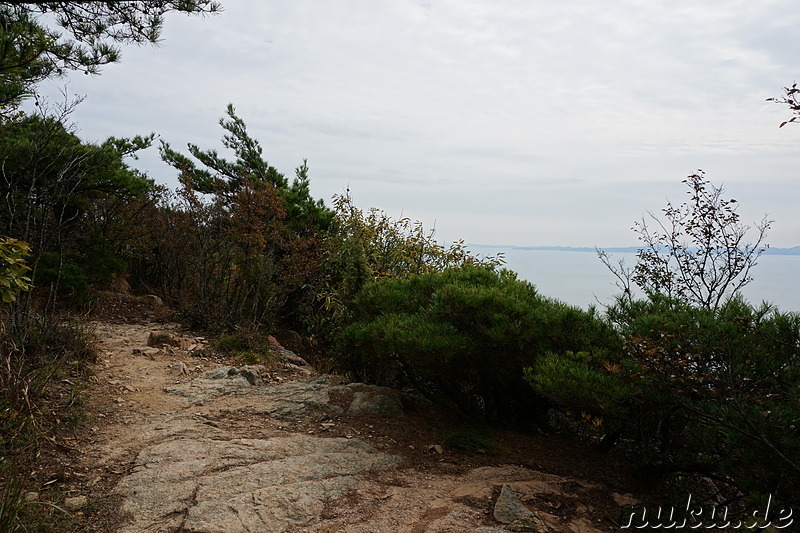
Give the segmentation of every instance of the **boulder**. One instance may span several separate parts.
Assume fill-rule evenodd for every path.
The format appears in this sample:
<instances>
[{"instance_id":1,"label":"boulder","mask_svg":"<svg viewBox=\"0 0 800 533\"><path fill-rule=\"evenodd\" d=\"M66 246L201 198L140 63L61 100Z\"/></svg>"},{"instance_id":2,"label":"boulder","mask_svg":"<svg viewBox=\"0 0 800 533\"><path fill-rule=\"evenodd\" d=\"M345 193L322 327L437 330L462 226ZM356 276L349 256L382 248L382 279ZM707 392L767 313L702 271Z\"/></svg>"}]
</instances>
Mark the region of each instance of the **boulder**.
<instances>
[{"instance_id":1,"label":"boulder","mask_svg":"<svg viewBox=\"0 0 800 533\"><path fill-rule=\"evenodd\" d=\"M514 493L508 485L503 485L499 496L494 508L494 518L499 522L507 526L512 531L521 532L547 533L549 529L542 519L524 505Z\"/></svg>"},{"instance_id":2,"label":"boulder","mask_svg":"<svg viewBox=\"0 0 800 533\"><path fill-rule=\"evenodd\" d=\"M372 387L367 391L358 391L353 394L353 398L347 410L347 415L355 417L369 415L396 416L401 416L405 413L402 404L398 398L394 395L390 389L383 389L376 387Z\"/></svg>"}]
</instances>

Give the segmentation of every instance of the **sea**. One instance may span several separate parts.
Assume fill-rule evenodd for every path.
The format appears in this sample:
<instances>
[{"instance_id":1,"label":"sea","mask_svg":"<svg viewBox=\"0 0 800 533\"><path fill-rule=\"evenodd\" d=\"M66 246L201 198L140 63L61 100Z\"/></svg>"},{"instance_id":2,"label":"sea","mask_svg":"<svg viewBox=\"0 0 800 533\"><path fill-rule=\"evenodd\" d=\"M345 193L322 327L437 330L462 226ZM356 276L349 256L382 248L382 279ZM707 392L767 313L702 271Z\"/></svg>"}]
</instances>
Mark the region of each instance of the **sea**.
<instances>
[{"instance_id":1,"label":"sea","mask_svg":"<svg viewBox=\"0 0 800 533\"><path fill-rule=\"evenodd\" d=\"M535 285L540 294L586 309L592 305L602 311L604 307L613 303L614 296L622 292L615 284L616 278L599 259L595 251L584 249L536 249L473 244L467 247L474 253L484 256L503 253L506 262L504 267L516 272L520 278L528 281ZM763 254L758 260L758 264L751 270L752 281L741 290L742 295L752 304L768 303L783 311L800 312L800 255ZM615 265L621 258L627 266L634 266L636 257L633 251L611 251L610 255Z\"/></svg>"}]
</instances>

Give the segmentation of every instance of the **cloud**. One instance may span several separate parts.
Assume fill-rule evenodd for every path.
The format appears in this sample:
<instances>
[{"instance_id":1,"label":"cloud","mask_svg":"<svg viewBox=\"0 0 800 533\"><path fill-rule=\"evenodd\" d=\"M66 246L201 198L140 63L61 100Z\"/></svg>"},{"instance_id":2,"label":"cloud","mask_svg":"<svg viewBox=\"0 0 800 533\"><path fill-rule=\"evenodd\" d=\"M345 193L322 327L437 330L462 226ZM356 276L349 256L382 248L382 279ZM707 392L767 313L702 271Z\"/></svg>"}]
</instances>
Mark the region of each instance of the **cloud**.
<instances>
[{"instance_id":1,"label":"cloud","mask_svg":"<svg viewBox=\"0 0 800 533\"><path fill-rule=\"evenodd\" d=\"M764 101L796 78L795 34L800 12L793 0L697 2L693 0L574 0L569 2L462 0L418 1L264 2L238 0L226 2L223 15L203 18L168 17L162 47L125 48L122 64L107 67L101 77L70 76L70 89L89 96L74 116L85 136L92 138L156 131L175 146L218 146L221 131L216 122L231 101L263 146L270 162L288 174L306 157L310 160L313 192L326 198L350 185L358 202L419 215L429 225L434 219L446 238L525 245L545 244L580 245L631 243L630 224L645 209L659 209L665 197L682 195L680 180L697 167L706 169L710 178L750 189L769 182L769 189L741 200L758 211L775 213L783 246L797 245L793 198L797 198L798 129L776 128L787 112ZM175 176L152 157L142 159L153 176L168 182Z\"/></svg>"}]
</instances>

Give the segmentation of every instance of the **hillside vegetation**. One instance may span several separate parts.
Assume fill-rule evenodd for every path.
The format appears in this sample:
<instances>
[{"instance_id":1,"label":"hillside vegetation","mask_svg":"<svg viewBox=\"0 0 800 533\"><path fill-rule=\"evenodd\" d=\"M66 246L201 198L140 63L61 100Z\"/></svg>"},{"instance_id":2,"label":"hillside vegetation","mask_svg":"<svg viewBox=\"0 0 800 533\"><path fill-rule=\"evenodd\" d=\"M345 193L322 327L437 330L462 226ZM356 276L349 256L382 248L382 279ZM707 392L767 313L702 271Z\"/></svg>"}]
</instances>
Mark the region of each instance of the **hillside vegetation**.
<instances>
[{"instance_id":1,"label":"hillside vegetation","mask_svg":"<svg viewBox=\"0 0 800 533\"><path fill-rule=\"evenodd\" d=\"M735 292L748 281L770 223L765 220L750 243L732 204L700 172L686 179L691 201L664 209L663 233L651 231L646 220L635 227L642 244L636 266L617 266L601 251L601 257L620 281L620 298L604 312L574 308L539 293L533 285L502 269L502 257L477 257L460 242L442 246L419 222L392 219L380 210L360 210L349 195L335 197L330 207L310 194L310 168L301 161L290 177L269 164L260 145L231 105L220 123L227 155L188 144L188 154L162 143L161 158L176 170L181 186L171 191L131 167L130 156L152 144L154 135L89 143L80 139L69 124L70 107L23 112L18 106L57 55L45 46L27 62L0 65L4 86L0 124L0 163L2 167L0 225L0 319L0 468L4 468L3 524L13 524L25 462L48 433L71 422L80 387L55 395L54 386L79 379L95 356L90 340L68 317L91 311L98 292L124 280L137 292L158 294L187 326L213 333L296 331L318 364L363 381L406 389L449 408L474 425L498 424L524 431L560 431L627 458L632 468L677 494L691 491L700 501L724 503L744 515L770 501L783 506L800 504L800 315L744 302ZM4 37L41 37L29 14L12 12L20 26L6 27ZM92 68L90 58L74 54L72 66Z\"/></svg>"}]
</instances>

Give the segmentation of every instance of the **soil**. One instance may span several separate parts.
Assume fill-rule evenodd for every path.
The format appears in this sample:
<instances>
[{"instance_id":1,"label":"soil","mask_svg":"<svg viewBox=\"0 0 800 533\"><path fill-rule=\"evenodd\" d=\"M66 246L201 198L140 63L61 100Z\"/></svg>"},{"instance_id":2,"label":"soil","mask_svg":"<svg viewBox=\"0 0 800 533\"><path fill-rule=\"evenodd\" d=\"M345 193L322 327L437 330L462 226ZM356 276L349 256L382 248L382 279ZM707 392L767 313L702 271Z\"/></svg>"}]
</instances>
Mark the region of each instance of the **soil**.
<instances>
[{"instance_id":1,"label":"soil","mask_svg":"<svg viewBox=\"0 0 800 533\"><path fill-rule=\"evenodd\" d=\"M522 434L500 429L488 429L493 447L474 451L453 450L444 446L446 439L462 427L458 420L409 395L402 395L405 415L348 416L344 408L352 399L352 389L330 389L330 410L311 409L306 415L292 419L273 418L260 408L283 384L317 379L317 372L294 365L274 364L261 370L263 384L228 392L194 403L166 389L190 385L214 368L243 365L214 351L205 337L183 330L171 320L168 310L154 300L108 294L100 311L88 324L96 335L99 352L98 363L84 393L86 417L73 438L64 438L44 451L30 481L40 489L36 497L44 503L53 503L69 513L72 531L229 531L342 532L511 531L495 521L492 510L502 485L509 485L525 506L540 516L551 530L580 533L618 531L623 504L636 503L643 490L620 463L586 445L564 437L545 434ZM396 458L377 468L350 474L337 496L320 503L319 510L295 523L284 521L270 529L238 524L226 530L202 525L203 521L187 521L192 506L204 505L195 487L194 501L186 503L186 515L172 524L168 515L162 520L143 507L142 496L129 489L134 478L147 472L146 455L169 438L182 439L204 427L215 432L203 442L258 442L260 447L283 437L300 436L333 442L360 441L377 456ZM147 338L153 331L165 331L177 339L178 346L147 348ZM66 499L85 495L88 502L66 509ZM334 385L348 382L343 376L327 380ZM169 425L184 425L185 433Z\"/></svg>"}]
</instances>

